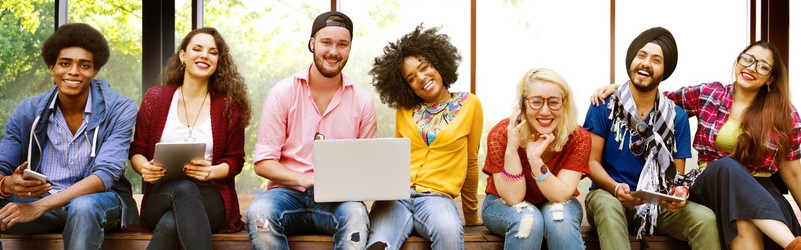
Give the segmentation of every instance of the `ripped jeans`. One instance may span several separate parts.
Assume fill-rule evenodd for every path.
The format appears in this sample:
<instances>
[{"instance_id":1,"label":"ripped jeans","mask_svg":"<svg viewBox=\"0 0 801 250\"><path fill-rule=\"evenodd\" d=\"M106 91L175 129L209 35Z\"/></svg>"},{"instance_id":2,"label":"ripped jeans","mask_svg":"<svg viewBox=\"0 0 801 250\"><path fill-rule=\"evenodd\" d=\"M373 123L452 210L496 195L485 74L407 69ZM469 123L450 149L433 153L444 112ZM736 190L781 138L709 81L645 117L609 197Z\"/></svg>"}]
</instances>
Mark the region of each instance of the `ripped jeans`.
<instances>
[{"instance_id":1,"label":"ripped jeans","mask_svg":"<svg viewBox=\"0 0 801 250\"><path fill-rule=\"evenodd\" d=\"M258 194L249 207L246 218L246 226L253 249L265 249L276 250L289 249L287 235L295 234L314 233L333 235L334 249L365 249L369 223L366 206L361 202L342 202L318 203L314 201L314 189L308 189L304 192L284 187L277 187Z\"/></svg>"},{"instance_id":2,"label":"ripped jeans","mask_svg":"<svg viewBox=\"0 0 801 250\"><path fill-rule=\"evenodd\" d=\"M486 227L492 232L499 235L505 236L504 249L541 249L543 238L546 238L548 249L558 250L563 249L585 249L584 243L579 229L583 216L583 211L580 202L574 197L563 203L554 204L549 202L536 206L524 201L511 206L506 204L500 197L492 194L486 194L482 208L482 218Z\"/></svg>"}]
</instances>

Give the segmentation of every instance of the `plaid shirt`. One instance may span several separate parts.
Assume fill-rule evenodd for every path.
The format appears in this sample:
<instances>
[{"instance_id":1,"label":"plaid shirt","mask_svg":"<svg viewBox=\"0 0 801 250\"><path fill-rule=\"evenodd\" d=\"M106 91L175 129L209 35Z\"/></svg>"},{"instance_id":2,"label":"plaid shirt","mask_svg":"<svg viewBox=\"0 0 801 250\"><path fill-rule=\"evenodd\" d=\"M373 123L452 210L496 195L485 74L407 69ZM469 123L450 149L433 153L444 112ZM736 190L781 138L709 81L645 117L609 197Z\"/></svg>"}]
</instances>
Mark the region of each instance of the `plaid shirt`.
<instances>
[{"instance_id":1,"label":"plaid shirt","mask_svg":"<svg viewBox=\"0 0 801 250\"><path fill-rule=\"evenodd\" d=\"M696 134L692 145L699 153L699 162L709 162L728 156L717 147L715 140L720 129L728 119L732 104L733 84L725 85L718 82L714 82L692 86L684 87L672 92L665 92L666 96L684 109L690 117L696 116L698 123ZM801 119L795 108L791 105L794 124L791 135L792 147L786 158L787 161L801 159ZM763 172L774 173L778 171L777 152L778 147L774 137L768 143L768 147L775 152L764 159L762 166L749 165L745 166L750 172Z\"/></svg>"}]
</instances>

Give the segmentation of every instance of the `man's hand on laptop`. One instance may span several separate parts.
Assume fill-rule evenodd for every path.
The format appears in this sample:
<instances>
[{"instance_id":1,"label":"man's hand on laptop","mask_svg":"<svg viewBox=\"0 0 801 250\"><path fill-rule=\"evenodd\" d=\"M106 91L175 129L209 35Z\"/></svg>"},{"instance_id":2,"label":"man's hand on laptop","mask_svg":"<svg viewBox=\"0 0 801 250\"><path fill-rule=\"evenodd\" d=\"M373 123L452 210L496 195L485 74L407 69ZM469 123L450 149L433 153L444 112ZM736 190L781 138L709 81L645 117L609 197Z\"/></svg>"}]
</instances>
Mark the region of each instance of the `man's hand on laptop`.
<instances>
[{"instance_id":1,"label":"man's hand on laptop","mask_svg":"<svg viewBox=\"0 0 801 250\"><path fill-rule=\"evenodd\" d=\"M299 179L299 185L306 189L314 187L314 173L303 173Z\"/></svg>"}]
</instances>

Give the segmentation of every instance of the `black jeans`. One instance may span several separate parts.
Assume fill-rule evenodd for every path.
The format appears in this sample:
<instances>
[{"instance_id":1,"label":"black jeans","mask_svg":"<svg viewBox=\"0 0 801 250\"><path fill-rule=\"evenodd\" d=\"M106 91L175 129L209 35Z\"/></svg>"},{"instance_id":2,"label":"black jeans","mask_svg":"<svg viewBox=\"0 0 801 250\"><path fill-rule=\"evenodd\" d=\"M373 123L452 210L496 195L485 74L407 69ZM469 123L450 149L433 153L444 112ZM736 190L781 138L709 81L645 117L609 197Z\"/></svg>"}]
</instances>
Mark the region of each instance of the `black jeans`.
<instances>
[{"instance_id":1,"label":"black jeans","mask_svg":"<svg viewBox=\"0 0 801 250\"><path fill-rule=\"evenodd\" d=\"M182 179L153 185L145 199L143 214L146 223L153 231L153 235L147 249L212 249L211 233L217 231L225 221L225 210L224 203L217 188L213 187L209 182Z\"/></svg>"}]
</instances>

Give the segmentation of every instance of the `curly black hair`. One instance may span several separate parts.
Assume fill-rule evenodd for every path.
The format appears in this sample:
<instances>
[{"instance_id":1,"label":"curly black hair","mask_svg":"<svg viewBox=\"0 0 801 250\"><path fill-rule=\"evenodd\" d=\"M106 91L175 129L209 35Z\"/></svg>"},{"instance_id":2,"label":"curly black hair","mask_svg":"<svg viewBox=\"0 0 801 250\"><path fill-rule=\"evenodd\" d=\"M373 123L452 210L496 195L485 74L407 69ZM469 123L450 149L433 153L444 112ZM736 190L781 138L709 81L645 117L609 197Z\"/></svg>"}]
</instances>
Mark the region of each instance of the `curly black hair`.
<instances>
[{"instance_id":1,"label":"curly black hair","mask_svg":"<svg viewBox=\"0 0 801 250\"><path fill-rule=\"evenodd\" d=\"M216 71L210 76L208 88L209 92L213 95L225 95L227 99L226 106L224 112L226 118L230 118L230 111L229 107L232 101L236 103L240 109L241 124L244 129L250 122L251 110L250 103L247 93L247 86L244 79L239 73L229 47L218 30L212 27L205 27L193 30L184 37L178 49L168 61L158 77L158 82L162 84L179 86L183 84L184 76L184 71L182 63L180 59L180 52L188 49L189 42L195 35L203 33L211 35L214 39L219 55Z\"/></svg>"},{"instance_id":2,"label":"curly black hair","mask_svg":"<svg viewBox=\"0 0 801 250\"><path fill-rule=\"evenodd\" d=\"M48 67L55 65L59 55L62 49L72 47L80 47L85 49L92 53L93 59L93 67L98 71L107 63L110 56L109 46L106 39L100 32L89 25L84 23L71 23L60 26L44 43L42 47L41 56Z\"/></svg>"},{"instance_id":3,"label":"curly black hair","mask_svg":"<svg viewBox=\"0 0 801 250\"><path fill-rule=\"evenodd\" d=\"M372 84L376 89L382 102L393 108L412 108L416 105L422 103L423 99L417 96L409 86L400 72L405 59L411 56L421 56L429 61L434 68L439 72L443 80L443 84L446 89L458 79L457 69L461 61L461 55L455 46L451 43L448 35L439 33L440 27L436 27L425 30L421 22L414 31L403 36L396 41L384 47L384 54L375 58L372 69L368 73L373 77Z\"/></svg>"}]
</instances>

